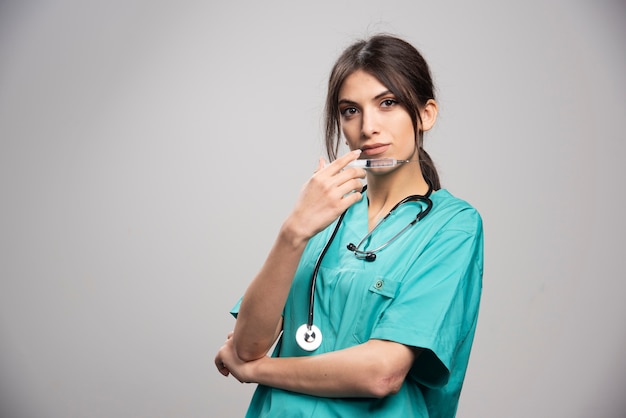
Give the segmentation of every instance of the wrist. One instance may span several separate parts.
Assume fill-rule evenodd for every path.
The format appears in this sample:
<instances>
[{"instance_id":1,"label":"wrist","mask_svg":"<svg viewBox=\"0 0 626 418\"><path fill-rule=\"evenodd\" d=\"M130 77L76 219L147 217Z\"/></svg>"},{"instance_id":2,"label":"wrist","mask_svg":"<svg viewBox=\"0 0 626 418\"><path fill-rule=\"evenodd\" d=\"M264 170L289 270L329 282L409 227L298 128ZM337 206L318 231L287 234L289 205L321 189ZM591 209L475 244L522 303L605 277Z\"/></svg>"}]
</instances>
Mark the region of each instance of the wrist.
<instances>
[{"instance_id":1,"label":"wrist","mask_svg":"<svg viewBox=\"0 0 626 418\"><path fill-rule=\"evenodd\" d=\"M283 241L287 243L295 249L305 246L308 241L312 236L310 233L306 232L304 227L292 217L288 217L283 223L280 230L279 235Z\"/></svg>"},{"instance_id":2,"label":"wrist","mask_svg":"<svg viewBox=\"0 0 626 418\"><path fill-rule=\"evenodd\" d=\"M264 355L263 357L245 364L244 371L245 375L243 376L245 383L249 383L262 384L260 377L260 371L263 365L270 358Z\"/></svg>"}]
</instances>

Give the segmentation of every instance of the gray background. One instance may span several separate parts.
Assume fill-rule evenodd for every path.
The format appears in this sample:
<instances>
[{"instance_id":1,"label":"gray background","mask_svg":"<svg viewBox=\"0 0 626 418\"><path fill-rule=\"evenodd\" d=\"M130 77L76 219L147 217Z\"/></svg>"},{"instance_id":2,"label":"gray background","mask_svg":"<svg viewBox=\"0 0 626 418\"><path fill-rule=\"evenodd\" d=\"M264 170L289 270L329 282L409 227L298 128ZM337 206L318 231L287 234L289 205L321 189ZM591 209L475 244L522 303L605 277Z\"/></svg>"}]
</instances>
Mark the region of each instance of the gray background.
<instances>
[{"instance_id":1,"label":"gray background","mask_svg":"<svg viewBox=\"0 0 626 418\"><path fill-rule=\"evenodd\" d=\"M625 232L623 192L626 106L626 6L618 1L478 1L470 2L368 1L264 2L6 0L0 3L0 410L1 418L104 417L241 417L254 387L220 376L211 361L234 322L227 313L263 261L280 224L322 153L321 119L327 73L340 51L357 38L379 32L394 32L415 44L429 60L438 86L441 112L437 127L427 136L426 146L438 164L445 188L475 205L484 216L486 244L484 296L475 344L458 417L624 417L626 376Z\"/></svg>"}]
</instances>

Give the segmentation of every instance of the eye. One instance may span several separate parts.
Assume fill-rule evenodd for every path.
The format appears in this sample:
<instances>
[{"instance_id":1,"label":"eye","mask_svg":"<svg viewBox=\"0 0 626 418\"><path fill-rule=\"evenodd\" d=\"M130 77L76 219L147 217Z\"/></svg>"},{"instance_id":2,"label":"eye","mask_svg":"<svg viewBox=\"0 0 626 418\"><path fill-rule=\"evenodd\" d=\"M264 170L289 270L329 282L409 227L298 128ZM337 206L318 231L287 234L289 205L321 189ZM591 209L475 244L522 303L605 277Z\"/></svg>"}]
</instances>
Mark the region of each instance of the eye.
<instances>
[{"instance_id":1,"label":"eye","mask_svg":"<svg viewBox=\"0 0 626 418\"><path fill-rule=\"evenodd\" d=\"M340 110L340 114L344 117L349 117L355 115L358 111L358 109L354 107L347 107Z\"/></svg>"},{"instance_id":2,"label":"eye","mask_svg":"<svg viewBox=\"0 0 626 418\"><path fill-rule=\"evenodd\" d=\"M381 106L384 107L391 107L397 104L398 103L395 99L387 98L389 99L385 99L381 102Z\"/></svg>"}]
</instances>

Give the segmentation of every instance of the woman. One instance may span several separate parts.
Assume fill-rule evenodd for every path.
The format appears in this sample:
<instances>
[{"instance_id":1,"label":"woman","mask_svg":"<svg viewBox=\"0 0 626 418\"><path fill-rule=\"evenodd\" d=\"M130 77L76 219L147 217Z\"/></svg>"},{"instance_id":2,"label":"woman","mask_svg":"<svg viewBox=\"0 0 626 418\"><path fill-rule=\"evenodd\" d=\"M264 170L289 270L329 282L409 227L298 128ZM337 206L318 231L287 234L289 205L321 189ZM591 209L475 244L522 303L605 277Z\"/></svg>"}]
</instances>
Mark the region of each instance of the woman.
<instances>
[{"instance_id":1,"label":"woman","mask_svg":"<svg viewBox=\"0 0 626 418\"><path fill-rule=\"evenodd\" d=\"M293 211L285 220L264 265L232 312L238 320L214 361L222 375L259 384L247 413L251 417L305 417L350 416L454 417L475 330L482 284L483 249L482 220L474 208L441 188L436 169L422 146L424 133L435 125L438 109L427 63L413 46L396 37L381 35L354 44L344 51L331 72L326 107L326 143L331 164L321 158L316 171L303 188ZM341 133L351 151L337 159ZM280 335L272 356L265 356Z\"/></svg>"}]
</instances>

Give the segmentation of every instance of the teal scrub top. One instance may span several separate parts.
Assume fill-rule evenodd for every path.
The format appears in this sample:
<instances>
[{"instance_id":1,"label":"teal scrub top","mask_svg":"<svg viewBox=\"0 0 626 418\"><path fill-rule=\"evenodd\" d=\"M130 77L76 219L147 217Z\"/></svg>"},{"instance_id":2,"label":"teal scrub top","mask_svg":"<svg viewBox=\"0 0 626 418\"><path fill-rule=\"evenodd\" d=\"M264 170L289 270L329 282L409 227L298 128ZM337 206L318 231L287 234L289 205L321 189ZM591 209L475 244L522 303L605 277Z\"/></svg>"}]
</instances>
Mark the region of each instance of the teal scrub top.
<instances>
[{"instance_id":1,"label":"teal scrub top","mask_svg":"<svg viewBox=\"0 0 626 418\"><path fill-rule=\"evenodd\" d=\"M284 308L284 322L283 333L272 355L276 357L311 356L346 348L374 339L388 340L422 349L399 392L381 399L367 398L323 398L296 393L259 385L254 394L246 416L251 417L389 417L454 417L467 367L477 319L482 285L483 261L483 234L481 217L473 207L442 189L432 193L433 208L429 214L381 251L374 262L359 259L345 247L350 243L358 244L368 232L368 201L365 195L361 201L349 208L336 235L321 264L315 290L314 321L323 334L322 345L314 352L303 351L297 344L295 338L297 328L307 322L308 306L311 277L317 259L336 225L331 225L310 240L303 254ZM374 249L385 243L412 221L425 203L410 202L401 205L379 225L361 249ZM239 303L231 311L236 317Z\"/></svg>"}]
</instances>

